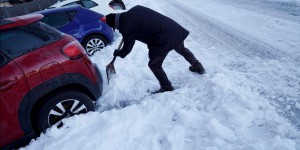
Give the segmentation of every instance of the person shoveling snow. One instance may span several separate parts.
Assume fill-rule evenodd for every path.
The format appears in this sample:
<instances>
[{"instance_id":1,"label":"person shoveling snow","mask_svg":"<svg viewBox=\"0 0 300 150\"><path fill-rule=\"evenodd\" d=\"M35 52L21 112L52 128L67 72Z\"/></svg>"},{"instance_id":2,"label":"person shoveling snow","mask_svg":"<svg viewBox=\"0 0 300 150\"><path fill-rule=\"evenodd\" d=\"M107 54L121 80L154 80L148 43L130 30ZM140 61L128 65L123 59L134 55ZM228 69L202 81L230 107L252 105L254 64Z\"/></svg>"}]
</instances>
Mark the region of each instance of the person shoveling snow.
<instances>
[{"instance_id":1,"label":"person shoveling snow","mask_svg":"<svg viewBox=\"0 0 300 150\"><path fill-rule=\"evenodd\" d=\"M167 91L173 91L174 89L165 72L162 67L163 62L169 52L173 49L178 53L184 57L191 65L189 68L190 71L199 73L200 74L204 74L205 70L200 62L197 60L192 52L184 46L184 41L190 32L173 20L151 9L138 5L125 12L118 14L112 13L105 16L107 24L114 29L118 29L123 37L124 43L123 47L119 50L115 50L113 54L114 56L118 56L124 58L130 53L135 43L135 40L137 40L147 44L149 51L149 57L150 59L148 65L151 70L160 83L161 88L153 93L159 93Z\"/></svg>"}]
</instances>

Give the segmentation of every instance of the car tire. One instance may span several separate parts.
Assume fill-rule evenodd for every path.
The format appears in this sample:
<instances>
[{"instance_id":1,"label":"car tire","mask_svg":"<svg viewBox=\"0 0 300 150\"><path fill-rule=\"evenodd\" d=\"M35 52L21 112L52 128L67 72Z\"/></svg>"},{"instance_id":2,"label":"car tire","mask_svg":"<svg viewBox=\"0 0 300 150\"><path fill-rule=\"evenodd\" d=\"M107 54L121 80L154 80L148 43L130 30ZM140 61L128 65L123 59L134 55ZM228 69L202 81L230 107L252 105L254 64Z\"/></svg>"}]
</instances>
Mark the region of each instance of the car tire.
<instances>
[{"instance_id":1,"label":"car tire","mask_svg":"<svg viewBox=\"0 0 300 150\"><path fill-rule=\"evenodd\" d=\"M37 126L39 131L42 132L46 131L46 129L54 125L58 127L62 127L62 119L70 117L74 115L85 113L95 110L95 106L93 102L90 97L83 93L78 91L72 90L68 90L70 91L59 92L61 93L56 93L45 99L46 101L41 107L37 115Z\"/></svg>"},{"instance_id":2,"label":"car tire","mask_svg":"<svg viewBox=\"0 0 300 150\"><path fill-rule=\"evenodd\" d=\"M126 10L126 8L123 2L124 1L113 0L108 4L115 10Z\"/></svg>"},{"instance_id":3,"label":"car tire","mask_svg":"<svg viewBox=\"0 0 300 150\"><path fill-rule=\"evenodd\" d=\"M105 47L108 43L104 37L100 35L94 35L87 37L82 44L82 45L86 51L89 56L95 55L93 54L98 51L99 51Z\"/></svg>"}]
</instances>

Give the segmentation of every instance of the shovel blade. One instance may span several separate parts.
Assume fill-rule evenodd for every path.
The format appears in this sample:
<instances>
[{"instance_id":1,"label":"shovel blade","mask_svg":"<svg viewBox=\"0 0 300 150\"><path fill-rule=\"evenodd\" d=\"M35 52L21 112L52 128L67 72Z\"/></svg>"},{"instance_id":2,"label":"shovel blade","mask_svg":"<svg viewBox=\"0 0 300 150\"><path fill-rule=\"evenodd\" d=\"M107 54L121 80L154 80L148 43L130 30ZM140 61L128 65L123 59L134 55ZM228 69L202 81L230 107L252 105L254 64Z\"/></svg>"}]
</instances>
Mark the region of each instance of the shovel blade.
<instances>
[{"instance_id":1,"label":"shovel blade","mask_svg":"<svg viewBox=\"0 0 300 150\"><path fill-rule=\"evenodd\" d=\"M114 66L114 64L108 64L106 67L106 71L108 83L109 83L109 81L116 73Z\"/></svg>"}]
</instances>

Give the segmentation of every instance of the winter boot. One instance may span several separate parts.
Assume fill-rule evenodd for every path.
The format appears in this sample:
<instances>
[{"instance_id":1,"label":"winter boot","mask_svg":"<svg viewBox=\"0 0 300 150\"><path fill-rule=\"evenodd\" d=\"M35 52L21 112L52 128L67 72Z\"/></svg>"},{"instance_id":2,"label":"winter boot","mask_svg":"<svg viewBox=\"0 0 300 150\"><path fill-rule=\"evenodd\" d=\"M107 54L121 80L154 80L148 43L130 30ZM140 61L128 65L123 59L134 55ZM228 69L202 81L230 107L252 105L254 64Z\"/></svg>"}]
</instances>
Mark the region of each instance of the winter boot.
<instances>
[{"instance_id":1,"label":"winter boot","mask_svg":"<svg viewBox=\"0 0 300 150\"><path fill-rule=\"evenodd\" d=\"M202 65L199 67L190 66L189 69L191 72L195 72L200 74L204 74L205 72L205 70Z\"/></svg>"},{"instance_id":2,"label":"winter boot","mask_svg":"<svg viewBox=\"0 0 300 150\"><path fill-rule=\"evenodd\" d=\"M164 88L162 87L158 90L151 93L153 94L162 93L166 91L172 91L175 89L171 86L169 87L164 87Z\"/></svg>"}]
</instances>

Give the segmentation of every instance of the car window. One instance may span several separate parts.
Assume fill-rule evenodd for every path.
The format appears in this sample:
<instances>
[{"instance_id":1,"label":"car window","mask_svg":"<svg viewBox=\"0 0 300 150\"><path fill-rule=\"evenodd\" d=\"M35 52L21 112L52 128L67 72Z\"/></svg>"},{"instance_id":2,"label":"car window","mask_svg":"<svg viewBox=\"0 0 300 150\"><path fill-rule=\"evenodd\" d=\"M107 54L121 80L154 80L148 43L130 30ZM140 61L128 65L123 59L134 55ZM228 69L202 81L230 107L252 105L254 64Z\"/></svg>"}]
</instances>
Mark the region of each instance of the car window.
<instances>
[{"instance_id":1,"label":"car window","mask_svg":"<svg viewBox=\"0 0 300 150\"><path fill-rule=\"evenodd\" d=\"M43 23L39 22L35 22L28 25L14 28L6 30L2 30L0 33L1 34L0 39L0 50L7 56L12 59L13 59L20 56L44 46L54 42L62 38L63 34L57 30Z\"/></svg>"},{"instance_id":2,"label":"car window","mask_svg":"<svg viewBox=\"0 0 300 150\"><path fill-rule=\"evenodd\" d=\"M85 8L91 8L97 6L98 4L92 1L82 1L83 4Z\"/></svg>"},{"instance_id":3,"label":"car window","mask_svg":"<svg viewBox=\"0 0 300 150\"><path fill-rule=\"evenodd\" d=\"M84 6L81 1L75 1L77 2L73 2L63 5L64 6L68 6L76 4L81 5L83 8Z\"/></svg>"},{"instance_id":4,"label":"car window","mask_svg":"<svg viewBox=\"0 0 300 150\"><path fill-rule=\"evenodd\" d=\"M77 13L77 11L69 11L65 13L69 16L70 20L74 19L73 18Z\"/></svg>"},{"instance_id":5,"label":"car window","mask_svg":"<svg viewBox=\"0 0 300 150\"><path fill-rule=\"evenodd\" d=\"M42 22L43 22L55 28L58 28L63 26L69 23L71 20L70 16L64 12L60 13L57 13L44 16L43 20L42 18L41 21Z\"/></svg>"}]
</instances>

